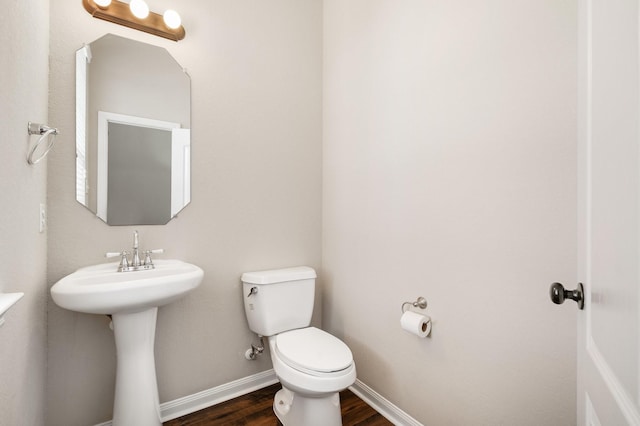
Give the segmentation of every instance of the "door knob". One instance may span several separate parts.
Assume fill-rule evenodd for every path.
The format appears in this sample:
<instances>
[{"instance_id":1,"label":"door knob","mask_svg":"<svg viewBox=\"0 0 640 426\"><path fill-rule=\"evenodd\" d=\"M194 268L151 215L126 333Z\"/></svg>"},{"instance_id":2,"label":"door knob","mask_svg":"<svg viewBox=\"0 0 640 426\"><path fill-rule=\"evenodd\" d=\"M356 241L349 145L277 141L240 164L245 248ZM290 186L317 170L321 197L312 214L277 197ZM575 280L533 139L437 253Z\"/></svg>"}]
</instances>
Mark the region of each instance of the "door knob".
<instances>
[{"instance_id":1,"label":"door knob","mask_svg":"<svg viewBox=\"0 0 640 426\"><path fill-rule=\"evenodd\" d=\"M565 290L564 286L560 283L555 283L551 284L550 291L550 295L552 302L556 304L560 304L564 303L565 299L570 299L576 301L580 310L584 310L584 289L582 283L578 283L577 289L573 290Z\"/></svg>"}]
</instances>

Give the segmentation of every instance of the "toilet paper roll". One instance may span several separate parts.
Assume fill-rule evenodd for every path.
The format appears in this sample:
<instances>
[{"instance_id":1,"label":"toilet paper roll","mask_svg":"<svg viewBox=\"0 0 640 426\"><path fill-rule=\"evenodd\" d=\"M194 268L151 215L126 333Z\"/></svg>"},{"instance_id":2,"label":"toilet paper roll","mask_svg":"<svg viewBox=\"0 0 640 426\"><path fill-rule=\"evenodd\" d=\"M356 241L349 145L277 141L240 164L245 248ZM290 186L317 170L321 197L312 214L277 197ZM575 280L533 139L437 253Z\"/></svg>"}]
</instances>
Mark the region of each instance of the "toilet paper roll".
<instances>
[{"instance_id":1,"label":"toilet paper roll","mask_svg":"<svg viewBox=\"0 0 640 426\"><path fill-rule=\"evenodd\" d=\"M400 323L402 328L406 331L423 338L427 337L431 331L431 318L427 316L411 311L406 311L402 315Z\"/></svg>"}]
</instances>

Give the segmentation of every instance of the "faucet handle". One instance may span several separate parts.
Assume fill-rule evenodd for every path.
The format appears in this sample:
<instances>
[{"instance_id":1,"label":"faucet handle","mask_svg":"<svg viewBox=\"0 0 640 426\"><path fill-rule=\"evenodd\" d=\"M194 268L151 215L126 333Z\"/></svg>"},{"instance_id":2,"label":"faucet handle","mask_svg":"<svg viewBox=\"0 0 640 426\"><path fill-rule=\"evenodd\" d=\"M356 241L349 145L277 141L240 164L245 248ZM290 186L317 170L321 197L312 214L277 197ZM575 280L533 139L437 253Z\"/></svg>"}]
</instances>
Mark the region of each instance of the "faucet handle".
<instances>
[{"instance_id":1,"label":"faucet handle","mask_svg":"<svg viewBox=\"0 0 640 426\"><path fill-rule=\"evenodd\" d=\"M146 269L151 269L155 268L151 256L151 254L159 254L164 252L164 249L154 249L152 250L148 250L144 251L144 256L143 267Z\"/></svg>"},{"instance_id":2,"label":"faucet handle","mask_svg":"<svg viewBox=\"0 0 640 426\"><path fill-rule=\"evenodd\" d=\"M124 251L120 252L107 252L104 256L108 258L121 256L121 260L119 265L118 268L118 272L128 271L129 269L129 264L128 259L127 257L129 253L127 251Z\"/></svg>"}]
</instances>

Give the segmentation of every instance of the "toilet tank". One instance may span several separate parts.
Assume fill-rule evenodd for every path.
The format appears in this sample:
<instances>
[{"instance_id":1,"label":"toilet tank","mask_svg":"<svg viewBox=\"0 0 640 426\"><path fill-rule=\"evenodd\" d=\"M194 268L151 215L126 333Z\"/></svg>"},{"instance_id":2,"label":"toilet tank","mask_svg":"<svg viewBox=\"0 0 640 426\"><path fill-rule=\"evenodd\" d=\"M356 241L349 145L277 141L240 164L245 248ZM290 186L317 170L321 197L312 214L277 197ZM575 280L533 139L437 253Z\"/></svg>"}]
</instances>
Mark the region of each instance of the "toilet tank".
<instances>
[{"instance_id":1,"label":"toilet tank","mask_svg":"<svg viewBox=\"0 0 640 426\"><path fill-rule=\"evenodd\" d=\"M263 336L271 336L281 332L309 326L314 306L315 284L316 273L312 268L303 266L291 268L244 273L241 278L243 285L243 297L246 316L251 330L256 333Z\"/></svg>"}]
</instances>

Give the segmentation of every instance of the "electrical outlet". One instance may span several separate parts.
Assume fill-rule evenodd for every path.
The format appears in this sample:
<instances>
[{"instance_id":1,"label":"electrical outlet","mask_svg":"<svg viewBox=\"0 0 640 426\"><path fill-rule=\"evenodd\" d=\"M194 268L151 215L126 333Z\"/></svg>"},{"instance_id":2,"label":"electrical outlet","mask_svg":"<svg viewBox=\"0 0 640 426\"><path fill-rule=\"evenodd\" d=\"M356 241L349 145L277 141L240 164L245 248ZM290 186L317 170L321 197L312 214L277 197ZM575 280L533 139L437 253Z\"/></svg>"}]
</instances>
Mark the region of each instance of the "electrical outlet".
<instances>
[{"instance_id":1,"label":"electrical outlet","mask_svg":"<svg viewBox=\"0 0 640 426\"><path fill-rule=\"evenodd\" d=\"M47 229L47 224L46 205L42 203L41 202L39 209L39 232L42 233Z\"/></svg>"}]
</instances>

